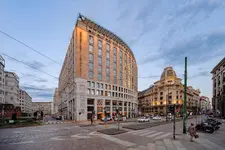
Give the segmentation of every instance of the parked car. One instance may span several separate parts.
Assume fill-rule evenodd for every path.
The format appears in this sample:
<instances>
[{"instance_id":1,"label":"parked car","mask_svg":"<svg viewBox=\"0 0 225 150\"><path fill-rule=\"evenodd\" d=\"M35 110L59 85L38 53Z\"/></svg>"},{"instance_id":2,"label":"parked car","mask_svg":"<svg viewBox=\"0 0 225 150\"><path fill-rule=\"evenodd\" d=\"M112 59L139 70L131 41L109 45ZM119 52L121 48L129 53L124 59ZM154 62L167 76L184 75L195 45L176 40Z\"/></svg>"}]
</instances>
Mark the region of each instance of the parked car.
<instances>
[{"instance_id":1,"label":"parked car","mask_svg":"<svg viewBox=\"0 0 225 150\"><path fill-rule=\"evenodd\" d=\"M124 118L120 117L119 116L119 121L123 121L123 119ZM114 121L117 121L118 119L116 116L114 119Z\"/></svg>"},{"instance_id":2,"label":"parked car","mask_svg":"<svg viewBox=\"0 0 225 150\"><path fill-rule=\"evenodd\" d=\"M138 119L138 122L149 122L150 120L150 118L148 117L142 117Z\"/></svg>"},{"instance_id":3,"label":"parked car","mask_svg":"<svg viewBox=\"0 0 225 150\"><path fill-rule=\"evenodd\" d=\"M107 121L109 121L113 119L111 118L113 117L109 116L107 118L106 116ZM104 117L100 119L103 121L106 119L104 118Z\"/></svg>"},{"instance_id":4,"label":"parked car","mask_svg":"<svg viewBox=\"0 0 225 150\"><path fill-rule=\"evenodd\" d=\"M161 117L160 116L157 116L153 117L153 120L161 120Z\"/></svg>"}]
</instances>

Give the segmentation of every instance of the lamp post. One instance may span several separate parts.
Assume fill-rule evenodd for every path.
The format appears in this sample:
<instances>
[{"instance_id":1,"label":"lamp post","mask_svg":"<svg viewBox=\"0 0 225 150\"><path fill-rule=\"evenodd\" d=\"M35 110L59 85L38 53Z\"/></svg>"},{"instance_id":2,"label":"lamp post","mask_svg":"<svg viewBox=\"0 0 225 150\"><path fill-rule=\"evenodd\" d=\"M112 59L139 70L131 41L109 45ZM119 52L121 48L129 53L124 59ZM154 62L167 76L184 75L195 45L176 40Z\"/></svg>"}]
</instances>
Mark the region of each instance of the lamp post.
<instances>
[{"instance_id":1,"label":"lamp post","mask_svg":"<svg viewBox=\"0 0 225 150\"><path fill-rule=\"evenodd\" d=\"M167 117L168 111L167 103L169 100L169 93L170 95L169 90L169 86L171 85L172 81L171 80L167 82L169 83L168 86L168 92L166 100L166 121L168 121L168 115Z\"/></svg>"}]
</instances>

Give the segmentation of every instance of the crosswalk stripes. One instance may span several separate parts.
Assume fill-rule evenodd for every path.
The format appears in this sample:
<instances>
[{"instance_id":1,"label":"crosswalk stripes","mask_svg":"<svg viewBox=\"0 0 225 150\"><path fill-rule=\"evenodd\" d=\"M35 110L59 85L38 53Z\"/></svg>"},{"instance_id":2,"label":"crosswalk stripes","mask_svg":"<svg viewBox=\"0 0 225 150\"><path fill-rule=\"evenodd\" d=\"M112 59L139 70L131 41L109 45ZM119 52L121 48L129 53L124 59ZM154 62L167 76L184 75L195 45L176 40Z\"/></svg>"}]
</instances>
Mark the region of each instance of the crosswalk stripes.
<instances>
[{"instance_id":1,"label":"crosswalk stripes","mask_svg":"<svg viewBox=\"0 0 225 150\"><path fill-rule=\"evenodd\" d=\"M140 136L144 136L157 132L155 131L151 131L141 134L140 135Z\"/></svg>"},{"instance_id":2,"label":"crosswalk stripes","mask_svg":"<svg viewBox=\"0 0 225 150\"><path fill-rule=\"evenodd\" d=\"M166 133L164 134L163 134L155 138L157 141L157 139L161 139L168 136L172 134L173 133Z\"/></svg>"},{"instance_id":3,"label":"crosswalk stripes","mask_svg":"<svg viewBox=\"0 0 225 150\"><path fill-rule=\"evenodd\" d=\"M139 132L134 132L130 134L135 135L147 132L149 130L140 130Z\"/></svg>"},{"instance_id":4,"label":"crosswalk stripes","mask_svg":"<svg viewBox=\"0 0 225 150\"><path fill-rule=\"evenodd\" d=\"M161 132L150 130L144 129L146 130L131 131L124 134L128 134L138 136L150 138L152 138L156 140L165 138L169 136L170 135L172 135L172 133Z\"/></svg>"},{"instance_id":5,"label":"crosswalk stripes","mask_svg":"<svg viewBox=\"0 0 225 150\"><path fill-rule=\"evenodd\" d=\"M146 136L147 137L151 138L161 134L165 132L159 132Z\"/></svg>"}]
</instances>

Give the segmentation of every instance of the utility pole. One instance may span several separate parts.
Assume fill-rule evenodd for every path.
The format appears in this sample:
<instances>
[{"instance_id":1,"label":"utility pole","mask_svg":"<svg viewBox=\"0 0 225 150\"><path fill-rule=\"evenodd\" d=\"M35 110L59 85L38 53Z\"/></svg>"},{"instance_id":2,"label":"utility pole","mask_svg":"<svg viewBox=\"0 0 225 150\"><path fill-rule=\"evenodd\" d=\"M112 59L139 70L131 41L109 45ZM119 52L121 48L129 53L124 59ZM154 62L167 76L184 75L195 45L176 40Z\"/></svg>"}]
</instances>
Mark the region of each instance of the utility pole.
<instances>
[{"instance_id":1,"label":"utility pole","mask_svg":"<svg viewBox=\"0 0 225 150\"><path fill-rule=\"evenodd\" d=\"M186 96L187 92L186 94L187 90L187 57L185 57L185 63L184 78L184 94L183 109L183 133L186 134L186 125L187 111L187 102L186 98L188 98Z\"/></svg>"},{"instance_id":2,"label":"utility pole","mask_svg":"<svg viewBox=\"0 0 225 150\"><path fill-rule=\"evenodd\" d=\"M176 105L174 103L173 108L173 113L174 117L173 128L173 137L175 140L175 133L176 127L175 129L176 123Z\"/></svg>"}]
</instances>

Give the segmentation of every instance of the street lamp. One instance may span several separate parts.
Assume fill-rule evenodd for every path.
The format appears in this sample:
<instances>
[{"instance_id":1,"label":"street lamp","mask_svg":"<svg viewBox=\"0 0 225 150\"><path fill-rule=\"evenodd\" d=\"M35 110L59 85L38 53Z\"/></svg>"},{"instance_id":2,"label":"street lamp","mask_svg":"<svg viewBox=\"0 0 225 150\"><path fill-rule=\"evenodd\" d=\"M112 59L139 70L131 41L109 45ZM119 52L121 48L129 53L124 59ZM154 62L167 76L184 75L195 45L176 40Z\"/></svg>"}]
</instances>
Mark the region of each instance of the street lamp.
<instances>
[{"instance_id":1,"label":"street lamp","mask_svg":"<svg viewBox=\"0 0 225 150\"><path fill-rule=\"evenodd\" d=\"M169 99L169 93L170 95L169 90L169 86L171 85L172 81L171 80L167 82L169 83L168 86L168 92L166 100L166 121L168 121L168 116L167 115L168 113L167 102Z\"/></svg>"}]
</instances>

